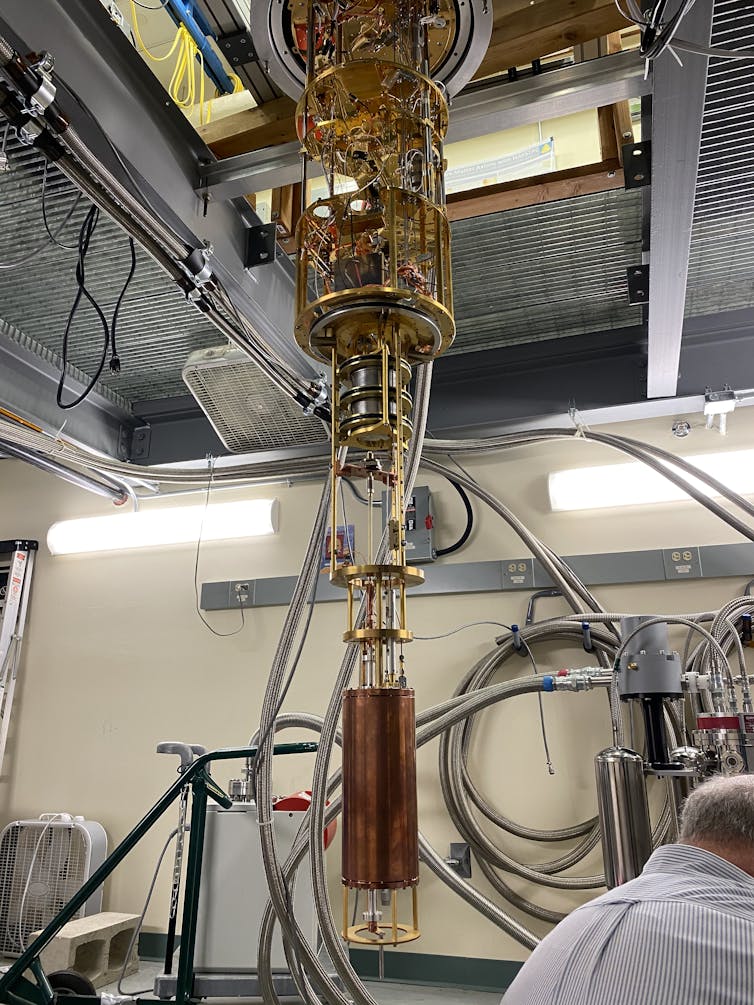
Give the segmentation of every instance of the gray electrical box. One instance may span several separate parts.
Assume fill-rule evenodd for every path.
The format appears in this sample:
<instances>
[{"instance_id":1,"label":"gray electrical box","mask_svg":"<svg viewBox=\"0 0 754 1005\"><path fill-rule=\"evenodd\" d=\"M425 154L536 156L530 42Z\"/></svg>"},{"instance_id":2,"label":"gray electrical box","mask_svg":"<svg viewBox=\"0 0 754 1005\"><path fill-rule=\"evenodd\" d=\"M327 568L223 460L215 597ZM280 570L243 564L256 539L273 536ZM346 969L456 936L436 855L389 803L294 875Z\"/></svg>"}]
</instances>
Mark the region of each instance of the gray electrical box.
<instances>
[{"instance_id":1,"label":"gray electrical box","mask_svg":"<svg viewBox=\"0 0 754 1005\"><path fill-rule=\"evenodd\" d=\"M406 562L411 565L434 562L436 558L434 542L434 516L432 511L431 492L427 486L416 486L406 509L405 533L406 549ZM382 524L384 529L389 516L389 495L383 491L382 500Z\"/></svg>"}]
</instances>

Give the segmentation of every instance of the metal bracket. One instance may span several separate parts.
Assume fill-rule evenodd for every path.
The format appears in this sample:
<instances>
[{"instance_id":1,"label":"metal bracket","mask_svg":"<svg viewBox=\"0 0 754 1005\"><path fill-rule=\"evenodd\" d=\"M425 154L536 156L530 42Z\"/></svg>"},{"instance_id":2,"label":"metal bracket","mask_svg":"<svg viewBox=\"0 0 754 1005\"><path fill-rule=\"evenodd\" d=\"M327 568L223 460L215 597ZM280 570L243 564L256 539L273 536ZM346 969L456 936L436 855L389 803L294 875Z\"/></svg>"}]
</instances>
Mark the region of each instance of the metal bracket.
<instances>
[{"instance_id":1,"label":"metal bracket","mask_svg":"<svg viewBox=\"0 0 754 1005\"><path fill-rule=\"evenodd\" d=\"M245 267L249 269L274 262L276 257L276 228L274 224L262 224L248 228L246 250Z\"/></svg>"},{"instance_id":2,"label":"metal bracket","mask_svg":"<svg viewBox=\"0 0 754 1005\"><path fill-rule=\"evenodd\" d=\"M217 43L222 53L232 67L238 67L248 63L258 61L258 56L250 32L242 31L218 36Z\"/></svg>"},{"instance_id":3,"label":"metal bracket","mask_svg":"<svg viewBox=\"0 0 754 1005\"><path fill-rule=\"evenodd\" d=\"M649 303L649 265L641 264L627 268L628 303L633 306Z\"/></svg>"},{"instance_id":4,"label":"metal bracket","mask_svg":"<svg viewBox=\"0 0 754 1005\"><path fill-rule=\"evenodd\" d=\"M468 879L472 876L470 844L466 843L460 842L458 843L450 843L450 856L445 861L460 877Z\"/></svg>"},{"instance_id":5,"label":"metal bracket","mask_svg":"<svg viewBox=\"0 0 754 1005\"><path fill-rule=\"evenodd\" d=\"M706 428L710 429L714 427L716 416L718 420L718 428L721 435L725 435L727 430L727 415L734 411L738 403L738 396L727 383L722 391L713 391L708 386L705 390L705 399L704 412L706 419Z\"/></svg>"},{"instance_id":6,"label":"metal bracket","mask_svg":"<svg viewBox=\"0 0 754 1005\"><path fill-rule=\"evenodd\" d=\"M151 426L146 425L136 427L133 433L132 440L131 460L144 460L149 457L151 445Z\"/></svg>"},{"instance_id":7,"label":"metal bracket","mask_svg":"<svg viewBox=\"0 0 754 1005\"><path fill-rule=\"evenodd\" d=\"M627 144L622 147L622 152L626 189L640 188L651 184L651 142L647 140L637 143Z\"/></svg>"}]
</instances>

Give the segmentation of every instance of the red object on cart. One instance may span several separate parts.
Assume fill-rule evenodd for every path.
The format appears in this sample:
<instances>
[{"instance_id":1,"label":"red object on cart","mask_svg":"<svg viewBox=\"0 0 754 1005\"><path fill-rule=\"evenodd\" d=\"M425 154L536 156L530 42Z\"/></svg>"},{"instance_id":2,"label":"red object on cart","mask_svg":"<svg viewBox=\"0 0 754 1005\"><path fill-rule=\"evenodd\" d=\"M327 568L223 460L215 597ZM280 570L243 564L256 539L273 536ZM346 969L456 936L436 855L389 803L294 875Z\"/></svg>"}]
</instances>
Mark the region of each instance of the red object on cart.
<instances>
[{"instance_id":1,"label":"red object on cart","mask_svg":"<svg viewBox=\"0 0 754 1005\"><path fill-rule=\"evenodd\" d=\"M305 790L280 798L273 805L273 810L278 811L299 812L308 810L311 804L312 798L312 794L311 790ZM324 848L327 849L331 844L335 837L337 830L337 820L333 820L325 827L324 834Z\"/></svg>"}]
</instances>

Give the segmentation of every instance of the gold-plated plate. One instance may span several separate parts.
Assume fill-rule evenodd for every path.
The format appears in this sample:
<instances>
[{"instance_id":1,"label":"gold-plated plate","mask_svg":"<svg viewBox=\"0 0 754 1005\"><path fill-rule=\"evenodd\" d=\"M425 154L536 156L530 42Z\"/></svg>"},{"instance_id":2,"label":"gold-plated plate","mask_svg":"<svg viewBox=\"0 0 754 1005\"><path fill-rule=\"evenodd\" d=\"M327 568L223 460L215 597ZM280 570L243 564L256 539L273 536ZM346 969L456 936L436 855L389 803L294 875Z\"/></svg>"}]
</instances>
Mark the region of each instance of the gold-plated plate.
<instances>
[{"instance_id":1,"label":"gold-plated plate","mask_svg":"<svg viewBox=\"0 0 754 1005\"><path fill-rule=\"evenodd\" d=\"M367 935L361 934L369 931L368 926L363 923L359 925L349 927L341 936L349 943L374 946L385 945L397 945L415 940L420 937L421 932L407 923L399 923L396 927L398 933L394 935L394 930L392 925L388 923L381 923L376 927L386 936L381 938L373 933Z\"/></svg>"},{"instance_id":2,"label":"gold-plated plate","mask_svg":"<svg viewBox=\"0 0 754 1005\"><path fill-rule=\"evenodd\" d=\"M348 631L343 634L343 642L349 642L372 641L396 641L406 643L413 641L413 633L407 629L395 628L385 628L371 629L361 628Z\"/></svg>"},{"instance_id":3,"label":"gold-plated plate","mask_svg":"<svg viewBox=\"0 0 754 1005\"><path fill-rule=\"evenodd\" d=\"M361 580L380 580L381 585L389 588L398 586L402 583L408 587L421 585L424 581L424 574L422 570L416 567L392 565L365 564L361 565L339 565L331 576L331 583L337 586L346 587L350 582L359 587Z\"/></svg>"},{"instance_id":4,"label":"gold-plated plate","mask_svg":"<svg viewBox=\"0 0 754 1005\"><path fill-rule=\"evenodd\" d=\"M380 341L380 329L390 322L399 325L403 354L411 362L426 362L444 352L452 343L455 335L455 325L450 311L436 300L414 291L382 286L372 286L333 292L322 296L299 313L296 323L295 336L300 347L309 355L321 361L329 361L329 348L335 342L339 355L342 359L371 349ZM352 309L333 318L330 314L343 307ZM365 301L372 302L367 309L358 310ZM332 338L328 337L328 331L332 331ZM316 325L317 333L311 333Z\"/></svg>"}]
</instances>

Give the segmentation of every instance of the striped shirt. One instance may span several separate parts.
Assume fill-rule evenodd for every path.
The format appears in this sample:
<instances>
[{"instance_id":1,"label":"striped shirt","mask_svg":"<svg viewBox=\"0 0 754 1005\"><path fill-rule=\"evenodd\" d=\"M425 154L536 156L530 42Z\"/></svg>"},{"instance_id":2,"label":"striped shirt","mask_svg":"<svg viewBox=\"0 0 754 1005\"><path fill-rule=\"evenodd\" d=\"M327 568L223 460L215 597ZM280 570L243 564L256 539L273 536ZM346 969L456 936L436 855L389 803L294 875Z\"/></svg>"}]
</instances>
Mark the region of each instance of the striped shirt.
<instances>
[{"instance_id":1,"label":"striped shirt","mask_svg":"<svg viewBox=\"0 0 754 1005\"><path fill-rule=\"evenodd\" d=\"M614 889L572 912L539 944L503 998L503 1005L754 1005L754 878L723 858L697 847L677 844L660 847L653 853L640 877Z\"/></svg>"}]
</instances>

